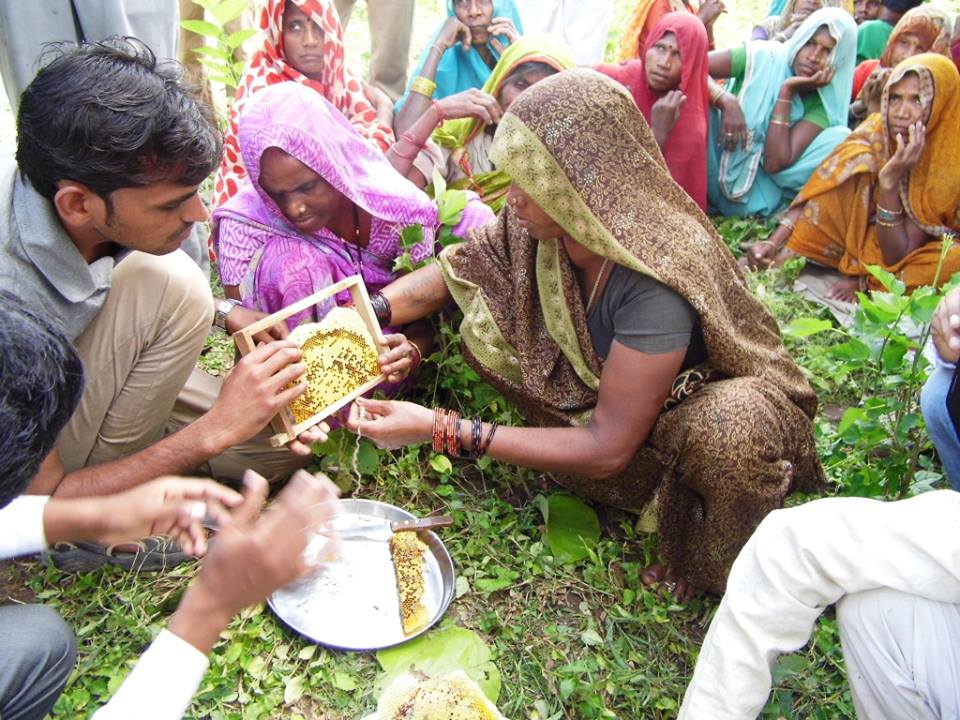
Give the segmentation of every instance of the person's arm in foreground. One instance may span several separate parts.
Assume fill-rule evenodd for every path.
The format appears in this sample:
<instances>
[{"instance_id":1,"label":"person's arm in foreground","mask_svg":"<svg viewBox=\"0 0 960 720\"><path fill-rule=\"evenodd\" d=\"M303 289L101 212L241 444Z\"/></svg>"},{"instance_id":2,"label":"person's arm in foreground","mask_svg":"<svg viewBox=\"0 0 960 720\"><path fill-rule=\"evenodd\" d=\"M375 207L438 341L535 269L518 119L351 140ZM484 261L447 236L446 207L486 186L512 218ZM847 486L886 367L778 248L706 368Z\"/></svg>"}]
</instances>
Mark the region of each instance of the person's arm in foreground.
<instances>
[{"instance_id":1,"label":"person's arm in foreground","mask_svg":"<svg viewBox=\"0 0 960 720\"><path fill-rule=\"evenodd\" d=\"M433 263L398 278L383 289L381 293L388 301L391 312L386 324L397 326L403 326L439 312L451 299L451 298L438 263Z\"/></svg>"},{"instance_id":2,"label":"person's arm in foreground","mask_svg":"<svg viewBox=\"0 0 960 720\"><path fill-rule=\"evenodd\" d=\"M144 654L111 700L93 716L97 720L149 717L155 720L179 720L185 713L208 665L207 656L231 618L244 608L262 601L275 590L294 581L311 569L302 554L317 530L336 510L337 489L324 476L314 477L303 471L296 473L268 510L260 515L261 507L267 493L267 482L249 470L245 478L246 497L223 523L195 581L190 585L168 625Z\"/></svg>"},{"instance_id":3,"label":"person's arm in foreground","mask_svg":"<svg viewBox=\"0 0 960 720\"><path fill-rule=\"evenodd\" d=\"M150 535L162 534L174 536L187 554L202 555L206 550L206 539L199 522L205 517L220 521L226 520L228 510L240 504L242 496L233 490L211 480L166 477L157 479L121 493L103 497L65 499L42 496L20 496L0 510L0 559L39 552L49 545L64 541L86 541L107 544L119 543Z\"/></svg>"},{"instance_id":4,"label":"person's arm in foreground","mask_svg":"<svg viewBox=\"0 0 960 720\"><path fill-rule=\"evenodd\" d=\"M50 454L27 491L31 494L54 494L61 498L116 493L163 475L188 474L203 463L235 445L251 438L263 429L274 415L306 389L304 382L287 387L305 372L299 347L291 341L283 340L262 345L239 361L227 378L219 396L210 410L185 428L132 455L110 462L65 473L57 450ZM310 444L324 439L325 426L321 425L307 431L287 446L295 453L305 455L310 453Z\"/></svg>"},{"instance_id":5,"label":"person's arm in foreground","mask_svg":"<svg viewBox=\"0 0 960 720\"><path fill-rule=\"evenodd\" d=\"M848 594L884 587L942 602L960 603L960 493L939 490L893 504L858 498L828 498L769 514L757 529L732 566L725 594L708 631L679 715L681 719L757 718L771 692L771 668L780 654L796 651L808 641L816 621L825 608Z\"/></svg>"},{"instance_id":6,"label":"person's arm in foreground","mask_svg":"<svg viewBox=\"0 0 960 720\"><path fill-rule=\"evenodd\" d=\"M615 340L612 345L601 376L598 401L588 424L583 427L500 427L486 453L497 460L540 470L572 474L597 479L612 477L626 468L652 430L673 381L682 366L685 350L658 354L648 354L628 347ZM394 448L431 441L433 431L434 411L409 402L372 400L360 398L351 407L348 427L373 440L378 446ZM461 422L461 446L472 450L471 422ZM482 438L490 433L490 425L483 424ZM360 407L370 419L360 420Z\"/></svg>"}]
</instances>

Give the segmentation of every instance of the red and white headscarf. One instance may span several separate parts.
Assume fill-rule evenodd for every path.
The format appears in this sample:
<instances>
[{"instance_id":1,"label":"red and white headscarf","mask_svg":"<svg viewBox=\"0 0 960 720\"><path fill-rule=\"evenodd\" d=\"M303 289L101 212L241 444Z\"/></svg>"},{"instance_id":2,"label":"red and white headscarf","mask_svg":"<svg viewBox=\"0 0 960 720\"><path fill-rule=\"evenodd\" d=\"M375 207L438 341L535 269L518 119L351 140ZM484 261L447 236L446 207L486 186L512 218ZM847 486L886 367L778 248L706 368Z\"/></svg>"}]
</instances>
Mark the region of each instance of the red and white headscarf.
<instances>
[{"instance_id":1,"label":"red and white headscarf","mask_svg":"<svg viewBox=\"0 0 960 720\"><path fill-rule=\"evenodd\" d=\"M361 81L345 68L342 26L333 0L267 0L261 12L259 25L262 32L263 44L253 55L241 79L229 117L224 146L224 156L217 175L214 193L215 205L220 206L237 193L246 174L238 141L238 120L251 96L267 86L288 81L296 82L314 89L333 104L363 136L384 151L395 141L392 129L379 121L373 106L364 96ZM311 80L291 66L286 60L282 43L283 15L287 1L295 3L324 33L324 65L322 81Z\"/></svg>"}]
</instances>

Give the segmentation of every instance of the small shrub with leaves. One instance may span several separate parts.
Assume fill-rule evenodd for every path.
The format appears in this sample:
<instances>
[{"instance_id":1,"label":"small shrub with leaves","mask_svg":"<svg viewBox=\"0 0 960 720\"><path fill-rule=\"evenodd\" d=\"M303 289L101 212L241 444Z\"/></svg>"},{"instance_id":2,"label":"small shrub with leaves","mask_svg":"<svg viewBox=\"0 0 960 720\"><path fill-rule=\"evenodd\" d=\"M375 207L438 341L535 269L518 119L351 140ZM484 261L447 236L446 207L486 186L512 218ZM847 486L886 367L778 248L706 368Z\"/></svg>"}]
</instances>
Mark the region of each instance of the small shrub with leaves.
<instances>
[{"instance_id":1,"label":"small shrub with leaves","mask_svg":"<svg viewBox=\"0 0 960 720\"><path fill-rule=\"evenodd\" d=\"M185 20L181 22L183 28L204 37L205 44L193 50L199 57L199 62L205 66L210 73L209 77L211 81L219 83L232 90L238 87L246 63L235 58L236 51L249 39L258 33L256 29L246 28L231 32L227 29L228 24L238 19L248 7L249 0L192 0L205 10L206 20Z\"/></svg>"},{"instance_id":2,"label":"small shrub with leaves","mask_svg":"<svg viewBox=\"0 0 960 720\"><path fill-rule=\"evenodd\" d=\"M939 289L923 286L908 295L904 283L880 267L870 266L867 270L882 284L884 292L858 293L858 303L851 328L838 327L832 320L814 317L797 317L783 328L783 333L794 338L808 338L825 333L840 341L811 346L808 352L819 360L819 369L836 387L845 387L850 392L849 403L836 426L828 422L818 422L817 431L823 465L842 494L899 499L931 488L941 477L919 406L920 391L928 376L930 363L923 351L928 339L932 314L945 293L960 283L960 275ZM943 239L943 254L952 244L952 238Z\"/></svg>"}]
</instances>

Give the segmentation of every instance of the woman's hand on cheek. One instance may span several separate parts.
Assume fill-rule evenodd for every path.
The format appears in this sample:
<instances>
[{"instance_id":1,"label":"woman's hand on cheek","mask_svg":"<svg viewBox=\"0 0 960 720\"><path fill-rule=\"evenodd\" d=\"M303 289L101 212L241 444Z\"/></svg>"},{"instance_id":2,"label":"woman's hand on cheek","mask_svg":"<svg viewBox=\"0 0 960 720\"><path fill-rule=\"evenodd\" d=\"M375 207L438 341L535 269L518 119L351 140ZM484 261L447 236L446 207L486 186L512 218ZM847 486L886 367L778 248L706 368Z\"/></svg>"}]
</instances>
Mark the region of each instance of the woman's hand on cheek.
<instances>
[{"instance_id":1,"label":"woman's hand on cheek","mask_svg":"<svg viewBox=\"0 0 960 720\"><path fill-rule=\"evenodd\" d=\"M488 29L491 39L490 43L498 53L502 54L505 50L505 46L499 39L499 37L505 37L507 41L507 45L514 43L518 39L519 35L511 19L506 17L494 17Z\"/></svg>"},{"instance_id":2,"label":"woman's hand on cheek","mask_svg":"<svg viewBox=\"0 0 960 720\"><path fill-rule=\"evenodd\" d=\"M402 401L389 401L360 398L352 404L346 424L348 429L370 439L380 448L393 449L422 443L431 439L433 426L433 411L413 403Z\"/></svg>"},{"instance_id":3,"label":"woman's hand on cheek","mask_svg":"<svg viewBox=\"0 0 960 720\"><path fill-rule=\"evenodd\" d=\"M441 48L450 49L459 41L461 42L465 51L469 50L472 42L472 37L470 29L457 18L451 15L446 21L437 38L435 45Z\"/></svg>"}]
</instances>

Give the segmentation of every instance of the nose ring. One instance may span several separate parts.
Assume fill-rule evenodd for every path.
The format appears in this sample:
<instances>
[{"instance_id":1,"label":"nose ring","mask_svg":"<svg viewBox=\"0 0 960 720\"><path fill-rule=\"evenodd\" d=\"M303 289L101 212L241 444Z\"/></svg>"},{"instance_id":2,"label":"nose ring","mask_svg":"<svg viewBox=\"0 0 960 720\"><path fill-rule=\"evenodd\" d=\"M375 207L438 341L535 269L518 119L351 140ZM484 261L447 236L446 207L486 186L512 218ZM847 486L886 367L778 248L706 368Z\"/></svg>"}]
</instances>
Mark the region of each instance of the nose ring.
<instances>
[{"instance_id":1,"label":"nose ring","mask_svg":"<svg viewBox=\"0 0 960 720\"><path fill-rule=\"evenodd\" d=\"M297 214L301 216L305 214L306 212L306 207L302 205L297 209Z\"/></svg>"}]
</instances>

